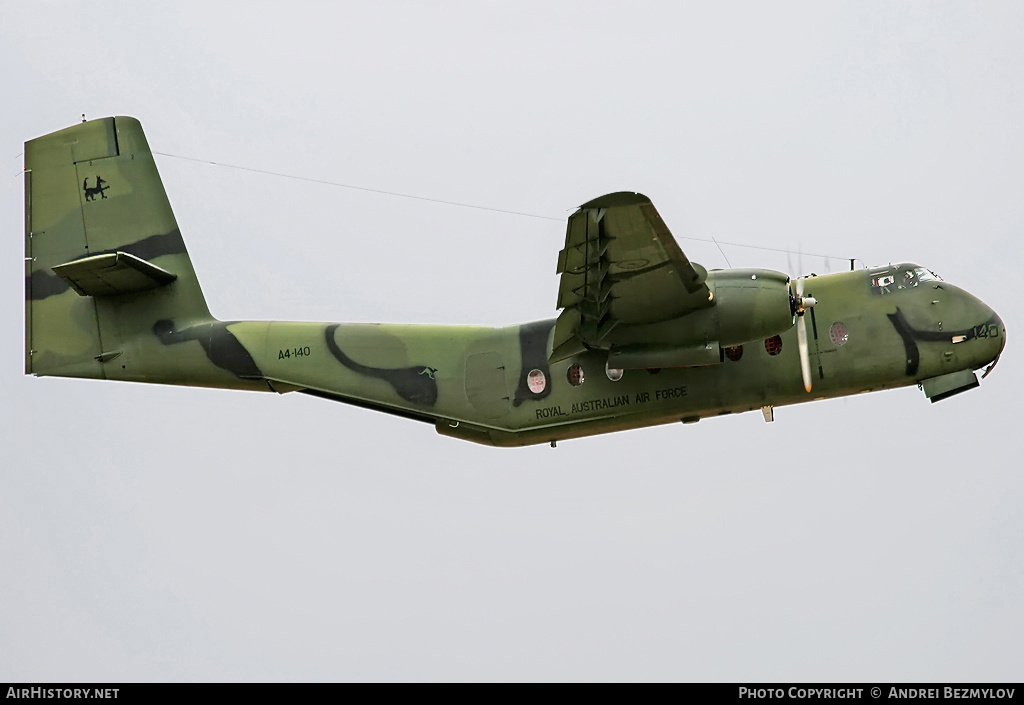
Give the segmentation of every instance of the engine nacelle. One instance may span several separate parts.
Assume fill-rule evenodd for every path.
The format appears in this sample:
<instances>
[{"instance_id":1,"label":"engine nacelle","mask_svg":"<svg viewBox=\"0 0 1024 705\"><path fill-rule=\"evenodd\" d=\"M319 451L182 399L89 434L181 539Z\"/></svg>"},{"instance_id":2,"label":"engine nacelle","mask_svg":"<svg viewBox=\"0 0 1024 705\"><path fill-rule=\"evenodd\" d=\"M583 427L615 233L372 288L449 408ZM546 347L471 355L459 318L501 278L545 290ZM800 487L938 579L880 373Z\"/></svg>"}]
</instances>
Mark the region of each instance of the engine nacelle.
<instances>
[{"instance_id":1,"label":"engine nacelle","mask_svg":"<svg viewBox=\"0 0 1024 705\"><path fill-rule=\"evenodd\" d=\"M786 331L794 325L788 276L778 271L762 269L730 269L708 272L707 283L713 294L714 305L682 316L676 319L646 326L637 326L622 332L609 348L608 366L625 369L698 366L718 364L721 360L720 349L766 339Z\"/></svg>"},{"instance_id":2,"label":"engine nacelle","mask_svg":"<svg viewBox=\"0 0 1024 705\"><path fill-rule=\"evenodd\" d=\"M734 346L771 337L789 329L793 323L789 277L781 272L763 269L729 269L709 273L708 284L712 286L716 299L716 304L713 308L717 318L716 339L722 347Z\"/></svg>"}]
</instances>

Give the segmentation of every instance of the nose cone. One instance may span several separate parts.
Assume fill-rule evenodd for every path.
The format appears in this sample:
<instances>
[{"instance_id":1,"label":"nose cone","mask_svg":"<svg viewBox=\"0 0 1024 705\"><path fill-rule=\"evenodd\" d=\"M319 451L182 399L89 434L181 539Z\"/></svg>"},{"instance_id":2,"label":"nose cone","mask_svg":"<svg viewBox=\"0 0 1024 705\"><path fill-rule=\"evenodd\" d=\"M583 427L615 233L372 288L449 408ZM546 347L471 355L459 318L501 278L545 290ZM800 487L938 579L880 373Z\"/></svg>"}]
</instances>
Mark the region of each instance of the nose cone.
<instances>
[{"instance_id":1,"label":"nose cone","mask_svg":"<svg viewBox=\"0 0 1024 705\"><path fill-rule=\"evenodd\" d=\"M993 311L991 319L990 329L993 325L998 334L991 338L990 345L994 352L988 362L991 362L991 366L986 370L983 376L986 376L994 366L1006 343L1006 331L1004 323L998 315Z\"/></svg>"},{"instance_id":2,"label":"nose cone","mask_svg":"<svg viewBox=\"0 0 1024 705\"><path fill-rule=\"evenodd\" d=\"M927 293L931 300L927 307L933 320L934 332L924 334L929 338L953 343L953 349L963 368L978 369L994 362L1005 346L1006 336L1004 323L991 307L968 291L947 283L943 283Z\"/></svg>"},{"instance_id":3,"label":"nose cone","mask_svg":"<svg viewBox=\"0 0 1024 705\"><path fill-rule=\"evenodd\" d=\"M971 361L975 369L992 364L999 356L1005 346L1006 340L1005 324L993 309L969 293L969 304L965 306L973 318L969 321L964 321L966 325L960 333L964 336L963 345L954 346L962 350L961 354Z\"/></svg>"}]
</instances>

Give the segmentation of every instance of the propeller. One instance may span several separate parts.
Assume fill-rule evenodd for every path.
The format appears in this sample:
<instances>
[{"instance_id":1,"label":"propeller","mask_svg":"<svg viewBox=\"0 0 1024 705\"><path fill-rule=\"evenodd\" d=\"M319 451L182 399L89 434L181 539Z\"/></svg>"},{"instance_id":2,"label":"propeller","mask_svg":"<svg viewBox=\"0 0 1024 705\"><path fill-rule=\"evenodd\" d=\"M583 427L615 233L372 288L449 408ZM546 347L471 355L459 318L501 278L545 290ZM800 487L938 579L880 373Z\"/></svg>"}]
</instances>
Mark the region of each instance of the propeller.
<instances>
[{"instance_id":1,"label":"propeller","mask_svg":"<svg viewBox=\"0 0 1024 705\"><path fill-rule=\"evenodd\" d=\"M809 394L812 388L812 381L807 340L806 322L804 316L806 310L816 305L817 301L811 296L803 296L804 279L800 278L795 281L795 290L791 292L791 308L796 326L802 378L805 389Z\"/></svg>"}]
</instances>

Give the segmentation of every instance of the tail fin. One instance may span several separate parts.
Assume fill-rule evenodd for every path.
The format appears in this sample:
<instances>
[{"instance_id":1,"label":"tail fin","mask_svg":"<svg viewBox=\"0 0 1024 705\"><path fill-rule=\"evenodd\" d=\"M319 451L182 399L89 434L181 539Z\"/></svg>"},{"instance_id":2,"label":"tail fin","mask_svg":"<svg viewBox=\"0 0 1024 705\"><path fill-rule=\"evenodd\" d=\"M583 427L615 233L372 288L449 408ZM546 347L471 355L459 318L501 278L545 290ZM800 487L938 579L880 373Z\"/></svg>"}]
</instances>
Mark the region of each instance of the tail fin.
<instances>
[{"instance_id":1,"label":"tail fin","mask_svg":"<svg viewBox=\"0 0 1024 705\"><path fill-rule=\"evenodd\" d=\"M25 143L26 283L25 353L26 374L125 379L125 374L108 374L105 365L126 351L140 334L151 332L155 320L172 319L182 326L212 320L139 121L131 117L116 117L85 122Z\"/></svg>"}]
</instances>

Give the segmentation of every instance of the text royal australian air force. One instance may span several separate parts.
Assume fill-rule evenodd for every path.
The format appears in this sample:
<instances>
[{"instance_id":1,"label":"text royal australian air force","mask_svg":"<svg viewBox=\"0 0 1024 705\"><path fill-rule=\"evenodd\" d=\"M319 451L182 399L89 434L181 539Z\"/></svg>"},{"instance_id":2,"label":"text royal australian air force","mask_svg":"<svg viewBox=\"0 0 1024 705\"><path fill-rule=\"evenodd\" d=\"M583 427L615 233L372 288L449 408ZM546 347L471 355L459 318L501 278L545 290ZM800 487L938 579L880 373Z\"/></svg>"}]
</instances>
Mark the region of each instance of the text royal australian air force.
<instances>
[{"instance_id":1,"label":"text royal australian air force","mask_svg":"<svg viewBox=\"0 0 1024 705\"><path fill-rule=\"evenodd\" d=\"M536 410L536 419L544 419L572 415L631 405L643 405L656 402L688 396L685 385L657 390L653 392L638 392L632 396L628 394L594 399L572 403L568 408L562 405L558 405L540 408Z\"/></svg>"}]
</instances>

